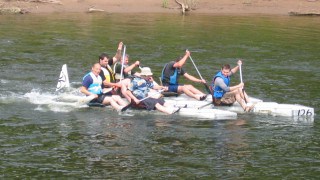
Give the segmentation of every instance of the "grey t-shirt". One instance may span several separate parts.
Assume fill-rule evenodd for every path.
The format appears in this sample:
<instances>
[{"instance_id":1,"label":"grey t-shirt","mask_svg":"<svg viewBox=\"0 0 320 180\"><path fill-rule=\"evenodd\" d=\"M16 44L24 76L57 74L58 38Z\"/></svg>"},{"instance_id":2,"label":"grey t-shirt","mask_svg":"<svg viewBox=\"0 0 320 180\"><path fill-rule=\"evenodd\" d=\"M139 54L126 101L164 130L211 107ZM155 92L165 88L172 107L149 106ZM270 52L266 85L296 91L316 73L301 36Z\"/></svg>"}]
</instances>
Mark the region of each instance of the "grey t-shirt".
<instances>
[{"instance_id":1,"label":"grey t-shirt","mask_svg":"<svg viewBox=\"0 0 320 180\"><path fill-rule=\"evenodd\" d=\"M214 84L215 86L219 86L221 88L226 92L229 92L230 91L230 87L229 87L225 84L223 79L219 77L218 76L215 80Z\"/></svg>"},{"instance_id":2,"label":"grey t-shirt","mask_svg":"<svg viewBox=\"0 0 320 180\"><path fill-rule=\"evenodd\" d=\"M221 77L217 77L214 82L214 85L217 86L218 86L226 92L229 92L230 91L230 87L225 84L223 79ZM228 75L228 76L232 76L233 74L231 70L229 74Z\"/></svg>"}]
</instances>

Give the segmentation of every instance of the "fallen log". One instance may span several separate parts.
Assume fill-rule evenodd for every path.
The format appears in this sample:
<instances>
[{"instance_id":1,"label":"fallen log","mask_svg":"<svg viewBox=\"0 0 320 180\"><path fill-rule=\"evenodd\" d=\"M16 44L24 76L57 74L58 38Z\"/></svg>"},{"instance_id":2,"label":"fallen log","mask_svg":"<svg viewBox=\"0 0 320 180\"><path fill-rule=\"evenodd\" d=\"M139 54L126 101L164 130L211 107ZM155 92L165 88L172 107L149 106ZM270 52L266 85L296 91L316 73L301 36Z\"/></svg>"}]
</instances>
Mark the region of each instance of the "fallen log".
<instances>
[{"instance_id":1,"label":"fallen log","mask_svg":"<svg viewBox=\"0 0 320 180\"><path fill-rule=\"evenodd\" d=\"M105 10L101 9L93 8L95 7L91 7L88 9L88 13L101 12L105 12Z\"/></svg>"},{"instance_id":2,"label":"fallen log","mask_svg":"<svg viewBox=\"0 0 320 180\"><path fill-rule=\"evenodd\" d=\"M320 16L320 13L310 12L298 12L292 11L288 13L290 16Z\"/></svg>"},{"instance_id":3,"label":"fallen log","mask_svg":"<svg viewBox=\"0 0 320 180\"><path fill-rule=\"evenodd\" d=\"M4 8L0 8L0 14L25 14L30 12L26 10L18 7L8 7Z\"/></svg>"},{"instance_id":4,"label":"fallen log","mask_svg":"<svg viewBox=\"0 0 320 180\"><path fill-rule=\"evenodd\" d=\"M57 0L31 0L28 2L32 2L45 3L49 3L58 4L62 4L61 1Z\"/></svg>"},{"instance_id":5,"label":"fallen log","mask_svg":"<svg viewBox=\"0 0 320 180\"><path fill-rule=\"evenodd\" d=\"M175 0L176 3L180 5L182 10L182 14L184 15L186 11L190 11L191 9L188 4L183 3L177 0Z\"/></svg>"}]
</instances>

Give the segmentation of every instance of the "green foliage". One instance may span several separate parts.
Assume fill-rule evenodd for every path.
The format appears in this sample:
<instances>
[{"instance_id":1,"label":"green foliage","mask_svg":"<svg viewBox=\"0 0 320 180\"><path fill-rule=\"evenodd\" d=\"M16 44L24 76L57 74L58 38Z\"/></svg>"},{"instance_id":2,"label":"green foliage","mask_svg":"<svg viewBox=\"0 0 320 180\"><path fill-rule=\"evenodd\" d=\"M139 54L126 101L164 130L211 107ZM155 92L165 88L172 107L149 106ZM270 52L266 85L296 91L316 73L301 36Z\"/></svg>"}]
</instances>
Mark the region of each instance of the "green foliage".
<instances>
[{"instance_id":1,"label":"green foliage","mask_svg":"<svg viewBox=\"0 0 320 180\"><path fill-rule=\"evenodd\" d=\"M168 4L169 4L168 0L163 0L162 3L162 7L164 8L168 8Z\"/></svg>"}]
</instances>

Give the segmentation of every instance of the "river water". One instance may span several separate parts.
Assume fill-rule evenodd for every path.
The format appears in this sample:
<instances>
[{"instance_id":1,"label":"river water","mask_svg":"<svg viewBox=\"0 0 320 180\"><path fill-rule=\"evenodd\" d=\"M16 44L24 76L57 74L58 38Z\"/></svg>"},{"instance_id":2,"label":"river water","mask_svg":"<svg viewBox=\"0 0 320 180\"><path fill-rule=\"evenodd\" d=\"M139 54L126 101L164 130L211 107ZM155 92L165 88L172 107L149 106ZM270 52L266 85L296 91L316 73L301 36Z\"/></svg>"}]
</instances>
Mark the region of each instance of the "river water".
<instances>
[{"instance_id":1,"label":"river water","mask_svg":"<svg viewBox=\"0 0 320 180\"><path fill-rule=\"evenodd\" d=\"M320 128L318 115L311 119L284 118L265 115L239 114L237 119L211 120L176 115L170 116L145 112L121 115L107 108L73 108L50 103L59 95L55 90L61 66L67 64L73 91L79 87L83 76L98 59L98 55L102 52L115 53L119 41L123 41L132 60L140 60L143 66L151 67L156 77L160 75L161 69L165 63L184 54L185 49L189 49L193 59L202 75L207 81L211 80L213 74L226 62L235 67L237 59L243 59L243 76L248 94L259 99L281 103L298 104L314 107L317 115L319 113L320 21L319 17L253 16L221 16L195 15L187 16L156 14L67 14L31 15L18 16L0 16L0 70L1 74L0 101L0 178L32 178L119 179L135 178L172 179L252 179L259 178L296 179L316 179L320 174L320 146L319 142ZM198 75L189 60L185 68L189 74ZM239 74L232 79L233 84L239 83Z\"/></svg>"}]
</instances>

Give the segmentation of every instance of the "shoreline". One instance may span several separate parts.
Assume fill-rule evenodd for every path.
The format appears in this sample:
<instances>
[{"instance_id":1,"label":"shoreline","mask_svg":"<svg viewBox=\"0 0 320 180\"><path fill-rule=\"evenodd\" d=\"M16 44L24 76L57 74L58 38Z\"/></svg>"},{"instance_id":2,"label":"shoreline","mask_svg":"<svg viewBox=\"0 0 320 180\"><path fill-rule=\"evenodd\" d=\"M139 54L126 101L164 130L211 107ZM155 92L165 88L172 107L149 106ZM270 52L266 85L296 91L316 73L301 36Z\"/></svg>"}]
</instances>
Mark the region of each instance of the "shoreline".
<instances>
[{"instance_id":1,"label":"shoreline","mask_svg":"<svg viewBox=\"0 0 320 180\"><path fill-rule=\"evenodd\" d=\"M0 0L0 8L4 9L17 8L12 12L16 12L19 9L26 13L38 14L59 13L85 13L89 12L96 13L100 12L109 13L159 13L182 14L182 9L180 5L173 0L128 0L119 2L118 0L34 0L14 1ZM302 15L320 15L320 0L284 0L280 1L276 0L222 0L193 0L197 3L192 4L191 11L186 11L187 15L198 14L227 15L253 15L257 14L262 15L296 15L291 12Z\"/></svg>"}]
</instances>

